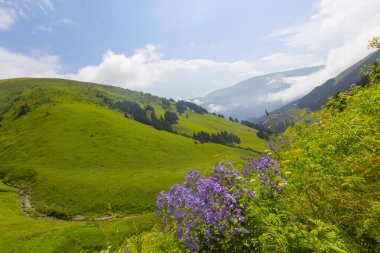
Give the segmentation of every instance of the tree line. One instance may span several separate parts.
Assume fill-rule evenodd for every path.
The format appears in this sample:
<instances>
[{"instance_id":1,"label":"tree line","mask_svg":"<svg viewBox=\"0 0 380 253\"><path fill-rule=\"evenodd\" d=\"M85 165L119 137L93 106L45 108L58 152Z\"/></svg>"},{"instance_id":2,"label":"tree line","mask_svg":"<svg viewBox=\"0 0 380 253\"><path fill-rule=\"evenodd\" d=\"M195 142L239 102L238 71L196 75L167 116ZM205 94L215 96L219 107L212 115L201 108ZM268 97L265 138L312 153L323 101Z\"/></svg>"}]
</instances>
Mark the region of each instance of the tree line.
<instances>
[{"instance_id":1,"label":"tree line","mask_svg":"<svg viewBox=\"0 0 380 253\"><path fill-rule=\"evenodd\" d=\"M200 141L202 143L215 143L225 145L229 145L238 144L241 142L240 138L236 135L229 133L226 131L222 131L217 133L213 133L211 134L204 131L203 131L198 132L193 134L193 139Z\"/></svg>"},{"instance_id":2,"label":"tree line","mask_svg":"<svg viewBox=\"0 0 380 253\"><path fill-rule=\"evenodd\" d=\"M207 114L208 112L207 110L202 107L190 102L185 101L181 100L179 100L176 104L176 110L181 114L185 112L187 108L188 108L198 114Z\"/></svg>"},{"instance_id":3,"label":"tree line","mask_svg":"<svg viewBox=\"0 0 380 253\"><path fill-rule=\"evenodd\" d=\"M241 124L242 124L251 128L258 130L257 135L256 133L257 137L258 137L262 139L269 140L270 135L274 134L273 133L273 131L272 131L265 126L251 122L243 120L242 119Z\"/></svg>"},{"instance_id":4,"label":"tree line","mask_svg":"<svg viewBox=\"0 0 380 253\"><path fill-rule=\"evenodd\" d=\"M153 106L148 105L143 109L138 103L131 101L119 101L113 104L113 108L120 110L124 113L125 117L133 119L141 123L152 126L156 129L160 130L164 130L169 132L173 132L172 125L178 123L178 117L176 113L168 111L165 111L164 116L157 117L154 110Z\"/></svg>"}]
</instances>

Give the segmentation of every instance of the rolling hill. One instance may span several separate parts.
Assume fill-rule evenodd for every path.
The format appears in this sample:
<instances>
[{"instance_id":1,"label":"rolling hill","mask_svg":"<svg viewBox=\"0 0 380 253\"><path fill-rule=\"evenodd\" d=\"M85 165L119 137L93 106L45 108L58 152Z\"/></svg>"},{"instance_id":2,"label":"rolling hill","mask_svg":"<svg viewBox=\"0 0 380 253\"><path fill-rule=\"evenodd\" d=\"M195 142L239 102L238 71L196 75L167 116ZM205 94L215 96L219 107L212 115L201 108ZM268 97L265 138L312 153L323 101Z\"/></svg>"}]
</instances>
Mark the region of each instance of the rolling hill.
<instances>
[{"instance_id":1,"label":"rolling hill","mask_svg":"<svg viewBox=\"0 0 380 253\"><path fill-rule=\"evenodd\" d=\"M79 215L86 217L115 216L153 211L156 195L174 183L181 182L185 173L191 169L205 170L222 160L231 160L241 164L248 157L266 149L266 142L256 137L257 131L237 123L222 119L210 114L199 114L187 108L185 113L179 114L179 120L171 126L173 131L158 130L159 126L148 125L153 122L163 124L168 112L176 113L176 102L151 95L110 86L59 79L25 79L0 80L0 177L3 182L26 190L33 206L43 216L53 216L65 219L69 219ZM194 133L201 130L216 133L220 131L232 132L240 137L241 142L234 147L210 143L202 144L190 138ZM142 107L151 116L141 119L149 122L142 123L137 120ZM131 105L137 112L128 111Z\"/></svg>"}]
</instances>

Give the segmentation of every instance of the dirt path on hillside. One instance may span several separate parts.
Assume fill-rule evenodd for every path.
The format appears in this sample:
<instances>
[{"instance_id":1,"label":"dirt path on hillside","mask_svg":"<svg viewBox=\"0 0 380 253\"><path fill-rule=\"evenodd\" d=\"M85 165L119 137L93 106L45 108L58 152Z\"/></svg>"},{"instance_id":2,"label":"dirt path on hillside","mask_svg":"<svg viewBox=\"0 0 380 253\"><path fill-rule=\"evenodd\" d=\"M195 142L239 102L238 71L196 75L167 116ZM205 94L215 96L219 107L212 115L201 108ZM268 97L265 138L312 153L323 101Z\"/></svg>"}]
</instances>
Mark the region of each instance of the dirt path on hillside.
<instances>
[{"instance_id":1,"label":"dirt path on hillside","mask_svg":"<svg viewBox=\"0 0 380 253\"><path fill-rule=\"evenodd\" d=\"M65 220L52 216L47 216L40 213L33 207L30 201L29 195L28 192L22 189L18 189L17 192L19 197L19 201L20 211L27 216L31 218L43 220L52 220L64 222L69 222L90 221L106 221L121 218L123 217L112 216L108 216L93 218L87 218L81 215L78 215L69 220ZM129 216L124 216L126 217L135 216L137 215L127 215Z\"/></svg>"}]
</instances>

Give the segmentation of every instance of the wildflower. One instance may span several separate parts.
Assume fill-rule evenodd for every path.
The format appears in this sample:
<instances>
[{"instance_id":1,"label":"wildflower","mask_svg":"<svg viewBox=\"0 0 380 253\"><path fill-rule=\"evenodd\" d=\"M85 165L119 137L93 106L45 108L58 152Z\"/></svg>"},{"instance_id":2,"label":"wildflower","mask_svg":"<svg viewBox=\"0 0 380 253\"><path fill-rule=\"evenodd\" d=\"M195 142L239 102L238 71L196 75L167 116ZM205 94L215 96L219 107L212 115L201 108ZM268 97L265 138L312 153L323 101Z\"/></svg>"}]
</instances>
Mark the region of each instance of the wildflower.
<instances>
[{"instance_id":1,"label":"wildflower","mask_svg":"<svg viewBox=\"0 0 380 253\"><path fill-rule=\"evenodd\" d=\"M182 185L173 185L167 193L161 192L157 198L157 213L160 217L164 226L174 227L176 238L182 242L191 252L196 251L202 245L209 247L217 240L220 233L233 233L236 235L243 233L247 229L243 229L242 225L246 219L243 215L243 210L248 206L242 206L237 200L244 195L245 189L243 186L246 181L238 171L230 163L222 163L213 169L213 174L208 178L201 176L195 171L190 171L186 176L186 182ZM237 185L242 185L238 191L233 193L229 190ZM254 198L253 191L248 194Z\"/></svg>"},{"instance_id":2,"label":"wildflower","mask_svg":"<svg viewBox=\"0 0 380 253\"><path fill-rule=\"evenodd\" d=\"M257 173L257 177L260 183L260 189L263 190L267 189L268 192L272 192L273 189L276 194L283 189L283 185L278 185L286 180L284 178L280 177L281 173L278 169L278 165L277 161L269 156L265 155L256 159L258 160L250 159L248 161L248 165L244 170L245 175L252 173Z\"/></svg>"},{"instance_id":3,"label":"wildflower","mask_svg":"<svg viewBox=\"0 0 380 253\"><path fill-rule=\"evenodd\" d=\"M268 144L271 151L275 151L276 150L275 146L271 143Z\"/></svg>"}]
</instances>

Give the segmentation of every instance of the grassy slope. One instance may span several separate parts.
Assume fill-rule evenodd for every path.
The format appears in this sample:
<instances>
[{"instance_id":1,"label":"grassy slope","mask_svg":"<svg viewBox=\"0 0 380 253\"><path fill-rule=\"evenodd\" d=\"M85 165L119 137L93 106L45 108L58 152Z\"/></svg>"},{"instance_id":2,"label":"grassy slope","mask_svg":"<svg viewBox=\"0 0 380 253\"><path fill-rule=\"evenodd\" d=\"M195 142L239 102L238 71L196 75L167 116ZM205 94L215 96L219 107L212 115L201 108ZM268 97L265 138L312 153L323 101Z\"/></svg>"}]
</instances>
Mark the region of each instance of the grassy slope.
<instances>
[{"instance_id":1,"label":"grassy slope","mask_svg":"<svg viewBox=\"0 0 380 253\"><path fill-rule=\"evenodd\" d=\"M187 118L185 113L179 116L179 124L175 128L178 132L191 136L192 136L194 132L205 131L211 133L216 133L221 131L225 131L233 133L237 135L241 138L241 143L237 145L243 148L249 148L255 150L261 151L267 149L267 144L264 140L257 138L256 133L259 132L255 129L250 128L238 123L215 116L211 114L203 115L193 113L189 113Z\"/></svg>"},{"instance_id":2,"label":"grassy slope","mask_svg":"<svg viewBox=\"0 0 380 253\"><path fill-rule=\"evenodd\" d=\"M195 144L192 139L162 131L158 131L153 128L125 118L119 113L106 108L94 94L100 91L115 99L123 98L151 105L160 110L160 98L135 93L117 88L55 79L18 79L0 81L0 90L1 112L7 111L0 130L0 171L5 171L5 179L16 178L16 183L21 183L17 178L25 178L25 171L32 175L25 185L30 185L33 193L32 202L37 209L47 214L98 216L113 214L122 214L152 211L157 193L182 180L185 173L191 169L206 170L221 160L231 160L236 163L240 163L253 154L247 151L214 144ZM253 130L213 116L192 114L186 121L182 116L179 123L189 129L213 128L216 124L225 124L221 129L233 132L236 127L243 141L242 145L248 147L250 143L259 145L254 149L263 150L264 143L256 138ZM20 118L14 119L17 108L24 103L30 104L33 110ZM18 97L18 101L8 101L8 97ZM7 110L12 103L12 109ZM191 123L192 118L196 123Z\"/></svg>"},{"instance_id":3,"label":"grassy slope","mask_svg":"<svg viewBox=\"0 0 380 253\"><path fill-rule=\"evenodd\" d=\"M97 252L110 246L112 251L118 249L125 237L148 229L157 222L154 214L148 214L109 221L99 222L72 222L50 221L38 220L27 217L19 211L18 198L16 193L16 189L6 186L0 180L0 252L37 252L41 253L48 252Z\"/></svg>"}]
</instances>

